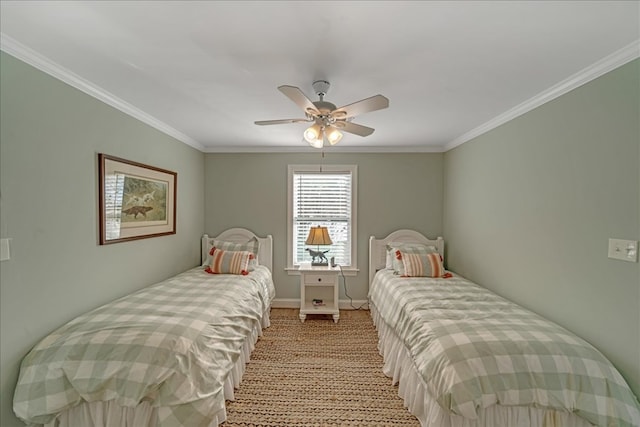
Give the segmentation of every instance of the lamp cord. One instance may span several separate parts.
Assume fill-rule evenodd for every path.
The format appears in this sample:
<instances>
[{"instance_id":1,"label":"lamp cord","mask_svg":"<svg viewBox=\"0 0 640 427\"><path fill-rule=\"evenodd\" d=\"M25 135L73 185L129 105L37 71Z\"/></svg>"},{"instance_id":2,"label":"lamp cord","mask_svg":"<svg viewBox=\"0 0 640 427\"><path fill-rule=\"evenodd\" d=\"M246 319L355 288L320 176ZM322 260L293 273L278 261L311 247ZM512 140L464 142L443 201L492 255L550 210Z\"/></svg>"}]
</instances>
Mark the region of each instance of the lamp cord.
<instances>
[{"instance_id":1,"label":"lamp cord","mask_svg":"<svg viewBox=\"0 0 640 427\"><path fill-rule=\"evenodd\" d=\"M343 272L342 267L341 265L337 264L336 264L338 267L340 271L340 275L342 276L343 282L343 286L345 295L350 301L350 306L355 310L363 310L365 305L368 305L368 302L362 303L359 307L355 307L353 303L353 298L348 294L347 290L346 277Z\"/></svg>"}]
</instances>

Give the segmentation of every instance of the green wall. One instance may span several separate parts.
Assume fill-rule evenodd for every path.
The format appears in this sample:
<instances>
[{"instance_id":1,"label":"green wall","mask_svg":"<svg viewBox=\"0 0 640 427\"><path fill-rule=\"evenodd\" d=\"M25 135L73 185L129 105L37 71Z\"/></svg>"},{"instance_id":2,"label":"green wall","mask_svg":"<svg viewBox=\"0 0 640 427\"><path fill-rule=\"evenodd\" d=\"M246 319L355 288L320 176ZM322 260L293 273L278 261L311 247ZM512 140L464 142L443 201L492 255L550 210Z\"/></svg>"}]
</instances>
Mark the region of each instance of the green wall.
<instances>
[{"instance_id":1,"label":"green wall","mask_svg":"<svg viewBox=\"0 0 640 427\"><path fill-rule=\"evenodd\" d=\"M22 425L12 413L13 391L18 374L20 359L47 333L78 315L107 302L197 265L200 259L199 239L204 227L204 154L7 55L2 52L0 61L0 236L11 238L11 259L0 264L0 426L5 427ZM97 206L97 156L99 151L178 172L177 234L173 235L103 246L98 245Z\"/></svg>"},{"instance_id":2,"label":"green wall","mask_svg":"<svg viewBox=\"0 0 640 427\"><path fill-rule=\"evenodd\" d=\"M285 273L287 164L358 164L358 276L348 278L348 293L355 299L367 298L368 236L383 237L397 228L413 228L431 237L445 236L448 267L563 325L600 348L616 365L640 395L640 265L606 258L608 237L638 240L640 236L640 193L639 66L637 60L444 154L344 154L328 151L323 159L318 151L296 154L203 154L19 61L4 53L0 55L0 236L12 238L12 259L0 264L0 426L21 426L10 408L20 360L33 345L53 329L85 311L196 265L200 260L199 239L202 231L215 235L228 227L245 226L260 235L274 235L274 279L279 299L299 298L298 277ZM177 235L104 246L97 245L97 152L102 152L178 172Z\"/></svg>"},{"instance_id":3,"label":"green wall","mask_svg":"<svg viewBox=\"0 0 640 427\"><path fill-rule=\"evenodd\" d=\"M618 367L636 393L640 393L640 264L608 259L608 238L640 239L640 137L639 122L640 78L639 61L636 60L444 154L444 233L447 243L448 267L510 299L557 322L595 345Z\"/></svg>"},{"instance_id":4,"label":"green wall","mask_svg":"<svg viewBox=\"0 0 640 427\"><path fill-rule=\"evenodd\" d=\"M355 300L367 299L368 285L368 240L370 236L384 237L397 228L413 228L433 238L442 234L442 223L443 153L379 154L344 154L327 151L323 159L320 151L313 150L310 154L207 154L205 158L205 230L212 236L227 228L242 225L260 235L272 234L274 238L274 278L277 299L299 299L299 276L290 276L285 272L286 260L287 188L287 164L354 164L358 166L357 238L357 258L359 273L354 277L347 277L347 293ZM340 288L340 299L345 299L344 288Z\"/></svg>"}]
</instances>

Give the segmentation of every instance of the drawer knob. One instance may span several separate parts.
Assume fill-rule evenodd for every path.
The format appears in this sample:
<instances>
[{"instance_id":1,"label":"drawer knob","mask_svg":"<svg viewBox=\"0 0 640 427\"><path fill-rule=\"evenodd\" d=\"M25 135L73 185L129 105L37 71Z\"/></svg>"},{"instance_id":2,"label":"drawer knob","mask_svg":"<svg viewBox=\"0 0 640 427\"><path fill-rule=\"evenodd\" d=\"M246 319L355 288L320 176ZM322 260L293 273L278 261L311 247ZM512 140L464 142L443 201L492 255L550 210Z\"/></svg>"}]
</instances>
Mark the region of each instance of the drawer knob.
<instances>
[{"instance_id":1,"label":"drawer knob","mask_svg":"<svg viewBox=\"0 0 640 427\"><path fill-rule=\"evenodd\" d=\"M318 282L321 282L322 280L322 278L318 278Z\"/></svg>"}]
</instances>

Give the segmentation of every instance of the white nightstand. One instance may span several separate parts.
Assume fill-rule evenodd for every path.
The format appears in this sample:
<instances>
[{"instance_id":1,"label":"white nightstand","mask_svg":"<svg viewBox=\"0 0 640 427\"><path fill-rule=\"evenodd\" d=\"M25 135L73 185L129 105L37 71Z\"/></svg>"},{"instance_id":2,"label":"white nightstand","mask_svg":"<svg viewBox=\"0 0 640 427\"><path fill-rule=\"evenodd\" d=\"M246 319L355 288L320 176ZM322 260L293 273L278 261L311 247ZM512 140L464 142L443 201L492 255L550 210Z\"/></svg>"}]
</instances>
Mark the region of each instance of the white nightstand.
<instances>
[{"instance_id":1,"label":"white nightstand","mask_svg":"<svg viewBox=\"0 0 640 427\"><path fill-rule=\"evenodd\" d=\"M300 276L300 307L299 318L303 323L306 319L307 314L331 314L335 323L339 321L339 268L325 267L314 267L307 265L303 265L299 268Z\"/></svg>"}]
</instances>

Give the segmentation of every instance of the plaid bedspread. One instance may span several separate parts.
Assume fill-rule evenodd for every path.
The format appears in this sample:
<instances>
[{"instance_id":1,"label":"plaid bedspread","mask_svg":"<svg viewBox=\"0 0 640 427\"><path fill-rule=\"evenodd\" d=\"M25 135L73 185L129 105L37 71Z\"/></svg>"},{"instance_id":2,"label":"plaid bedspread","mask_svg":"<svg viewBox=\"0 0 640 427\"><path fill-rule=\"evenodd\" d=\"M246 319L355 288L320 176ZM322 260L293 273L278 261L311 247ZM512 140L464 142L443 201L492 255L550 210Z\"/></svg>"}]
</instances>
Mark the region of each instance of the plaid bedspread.
<instances>
[{"instance_id":1,"label":"plaid bedspread","mask_svg":"<svg viewBox=\"0 0 640 427\"><path fill-rule=\"evenodd\" d=\"M382 318L405 344L428 390L441 406L453 413L472 419L478 418L477 410L497 403L503 405L530 405L572 412L597 426L640 426L640 405L624 379L606 358L592 346L565 329L459 276L446 279L436 278L401 278L386 269L376 274L368 296Z\"/></svg>"},{"instance_id":2,"label":"plaid bedspread","mask_svg":"<svg viewBox=\"0 0 640 427\"><path fill-rule=\"evenodd\" d=\"M260 266L246 276L208 274L198 267L114 301L77 318L47 336L29 352L23 360L14 397L14 410L17 416L27 423L42 424L52 421L57 413L84 401L114 401L120 405L134 407L144 399L159 407L160 426L206 426L217 412L224 408L224 382L241 352L245 340L259 324L275 293L270 271L266 267Z\"/></svg>"}]
</instances>

